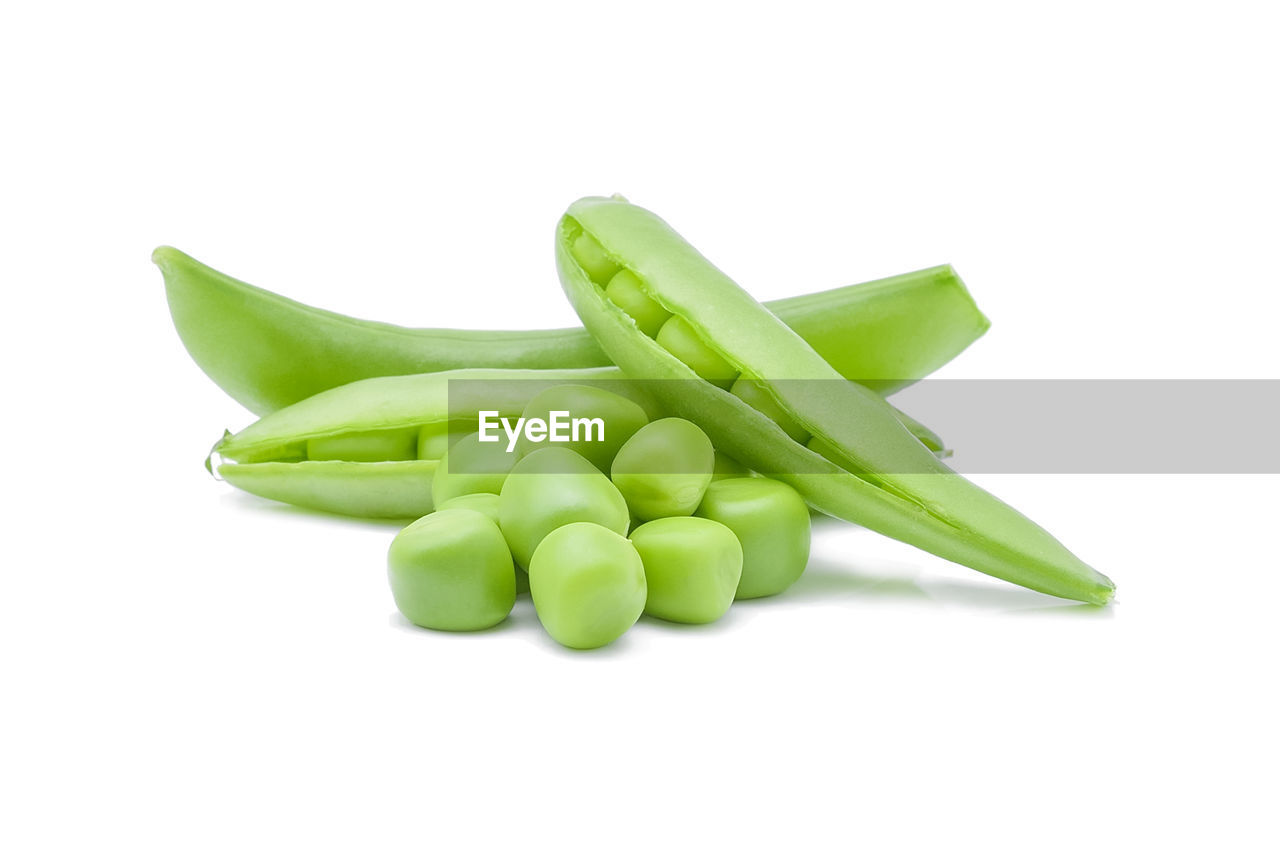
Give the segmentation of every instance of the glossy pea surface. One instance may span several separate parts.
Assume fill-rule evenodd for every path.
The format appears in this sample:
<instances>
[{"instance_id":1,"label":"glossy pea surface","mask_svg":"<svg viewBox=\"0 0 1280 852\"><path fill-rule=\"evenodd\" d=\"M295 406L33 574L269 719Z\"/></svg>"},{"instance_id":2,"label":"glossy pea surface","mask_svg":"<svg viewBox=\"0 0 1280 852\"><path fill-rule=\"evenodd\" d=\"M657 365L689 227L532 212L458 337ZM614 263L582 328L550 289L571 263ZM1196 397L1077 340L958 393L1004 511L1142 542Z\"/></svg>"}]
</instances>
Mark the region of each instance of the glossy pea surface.
<instances>
[{"instance_id":1,"label":"glossy pea surface","mask_svg":"<svg viewBox=\"0 0 1280 852\"><path fill-rule=\"evenodd\" d=\"M547 421L553 411L568 412L568 419L599 420L603 427L588 425L578 431L578 439L561 442L535 442L522 435L517 444L516 453L521 456L545 447L559 447L575 451L602 472L607 473L617 452L632 435L650 420L643 409L634 401L599 387L575 384L561 384L546 389L531 399L521 415L527 420L536 418ZM571 426L567 431L572 438L573 432Z\"/></svg>"},{"instance_id":2,"label":"glossy pea surface","mask_svg":"<svg viewBox=\"0 0 1280 852\"><path fill-rule=\"evenodd\" d=\"M572 248L575 258L594 279L608 282L619 270L619 265L590 234L583 232L575 241Z\"/></svg>"},{"instance_id":3,"label":"glossy pea surface","mask_svg":"<svg viewBox=\"0 0 1280 852\"><path fill-rule=\"evenodd\" d=\"M628 531L630 517L625 500L613 483L587 460L570 450L559 447L550 447L534 451L516 463L502 487L499 506L500 527L517 564L527 568L538 545L553 530L574 522L592 522L622 536Z\"/></svg>"},{"instance_id":4,"label":"glossy pea surface","mask_svg":"<svg viewBox=\"0 0 1280 852\"><path fill-rule=\"evenodd\" d=\"M714 449L709 438L697 425L680 418L663 418L641 428L619 451L612 467L612 480L622 493L632 513L641 520L693 514L712 479L714 468Z\"/></svg>"},{"instance_id":5,"label":"glossy pea surface","mask_svg":"<svg viewBox=\"0 0 1280 852\"><path fill-rule=\"evenodd\" d=\"M796 491L784 483L760 477L721 480L711 484L697 512L697 516L718 522L733 531L742 546L743 562L736 598L745 599L773 595L784 591L802 575L809 557L811 528L808 506Z\"/></svg>"},{"instance_id":6,"label":"glossy pea surface","mask_svg":"<svg viewBox=\"0 0 1280 852\"><path fill-rule=\"evenodd\" d=\"M643 562L648 590L645 612L655 617L670 621L694 624L713 622L723 616L733 602L743 570L743 549L735 533L724 524L701 517L668 517L651 521L640 526L631 533L630 538Z\"/></svg>"},{"instance_id":7,"label":"glossy pea surface","mask_svg":"<svg viewBox=\"0 0 1280 852\"><path fill-rule=\"evenodd\" d=\"M641 332L650 337L655 337L663 326L672 315L646 293L642 283L634 273L624 268L616 273L604 289L606 297L634 319Z\"/></svg>"},{"instance_id":8,"label":"glossy pea surface","mask_svg":"<svg viewBox=\"0 0 1280 852\"><path fill-rule=\"evenodd\" d=\"M483 513L463 508L435 511L403 529L393 541L388 552L388 575L396 606L408 620L419 626L448 631L467 631L484 629L500 622L509 614L516 596L515 570L509 550L497 525Z\"/></svg>"},{"instance_id":9,"label":"glossy pea surface","mask_svg":"<svg viewBox=\"0 0 1280 852\"><path fill-rule=\"evenodd\" d=\"M597 648L616 640L636 622L644 610L646 598L646 575L640 555L628 538L594 523L577 522L562 526L549 533L537 547L529 567L530 590L537 615L547 632L560 644L577 649Z\"/></svg>"},{"instance_id":10,"label":"glossy pea surface","mask_svg":"<svg viewBox=\"0 0 1280 852\"><path fill-rule=\"evenodd\" d=\"M740 372L704 341L690 323L680 316L673 316L663 324L656 337L656 342L686 365L702 378L722 388L730 388Z\"/></svg>"}]
</instances>

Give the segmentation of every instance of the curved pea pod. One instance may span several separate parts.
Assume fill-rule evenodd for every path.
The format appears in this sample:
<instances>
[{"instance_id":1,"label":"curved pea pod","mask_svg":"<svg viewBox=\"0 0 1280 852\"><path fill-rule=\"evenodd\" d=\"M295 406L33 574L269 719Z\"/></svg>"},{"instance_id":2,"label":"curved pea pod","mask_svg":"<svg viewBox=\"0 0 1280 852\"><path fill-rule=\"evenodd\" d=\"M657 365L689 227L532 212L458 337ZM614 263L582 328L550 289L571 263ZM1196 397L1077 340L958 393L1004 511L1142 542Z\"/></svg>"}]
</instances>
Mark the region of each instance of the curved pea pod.
<instances>
[{"instance_id":1,"label":"curved pea pod","mask_svg":"<svg viewBox=\"0 0 1280 852\"><path fill-rule=\"evenodd\" d=\"M616 367L580 370L467 370L368 379L331 389L280 410L219 441L206 464L220 476L235 487L256 495L300 506L359 517L384 518L417 518L432 511L432 480L450 437L473 431L479 410L497 410L502 417L518 417L532 398L550 385L566 382L595 382L629 398L647 412L659 410L640 384L626 380Z\"/></svg>"},{"instance_id":2,"label":"curved pea pod","mask_svg":"<svg viewBox=\"0 0 1280 852\"><path fill-rule=\"evenodd\" d=\"M1024 516L947 468L899 421L889 405L866 387L845 380L809 345L702 256L657 216L618 198L586 198L572 205L557 227L556 257L563 288L582 320L605 351L629 376L663 380L649 385L672 413L701 425L716 446L753 469L791 484L814 507L972 568L1048 594L1099 604L1109 601L1115 586ZM649 297L695 333L679 340L694 351L670 351L645 334L577 261L574 249L586 235L620 268L635 274ZM794 439L772 419L729 390L734 380L722 370L703 378L690 366L708 363L704 349L757 382L800 431L829 445L843 464L831 461Z\"/></svg>"},{"instance_id":3,"label":"curved pea pod","mask_svg":"<svg viewBox=\"0 0 1280 852\"><path fill-rule=\"evenodd\" d=\"M255 414L269 413L328 389L366 378L473 368L559 369L604 366L611 362L584 329L511 331L410 328L358 319L302 304L220 273L175 248L158 247L151 256L163 274L168 304L177 333L194 361L221 388ZM769 308L799 333L842 374L887 394L927 375L951 359L985 332L989 324L951 267L939 267L768 303ZM625 276L613 287L614 298L643 314L642 295Z\"/></svg>"}]
</instances>

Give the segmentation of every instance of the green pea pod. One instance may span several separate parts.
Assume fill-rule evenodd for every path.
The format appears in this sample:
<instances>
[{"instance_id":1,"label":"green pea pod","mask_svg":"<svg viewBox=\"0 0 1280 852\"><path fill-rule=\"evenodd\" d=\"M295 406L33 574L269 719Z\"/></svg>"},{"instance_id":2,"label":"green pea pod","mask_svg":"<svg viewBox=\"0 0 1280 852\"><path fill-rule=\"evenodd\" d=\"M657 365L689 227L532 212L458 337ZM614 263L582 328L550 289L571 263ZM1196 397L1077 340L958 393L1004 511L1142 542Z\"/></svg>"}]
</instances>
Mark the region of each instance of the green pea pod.
<instances>
[{"instance_id":1,"label":"green pea pod","mask_svg":"<svg viewBox=\"0 0 1280 852\"><path fill-rule=\"evenodd\" d=\"M360 517L383 518L417 518L432 511L432 479L450 432L473 431L478 410L497 410L502 417L518 417L530 399L553 382L590 382L622 394L655 414L659 409L638 383L626 381L617 367L578 370L466 370L407 376L378 377L331 389L280 410L217 442L207 463L229 484L256 495L313 509ZM404 458L401 449L407 441L418 448L419 458ZM451 393L450 379L472 380L456 385ZM317 458L317 448L323 449L323 458Z\"/></svg>"},{"instance_id":2,"label":"green pea pod","mask_svg":"<svg viewBox=\"0 0 1280 852\"><path fill-rule=\"evenodd\" d=\"M663 410L643 383L629 380L617 367L560 370L517 370L479 369L365 379L325 391L270 414L235 434L226 433L205 462L223 480L248 493L303 507L359 517L380 518L417 518L433 510L432 488L435 470L452 434L473 431L479 410L497 410L500 417L519 417L533 398L553 385L587 383L619 394L638 404L651 420L662 416ZM907 418L923 442L937 438ZM465 380L449 387L450 380Z\"/></svg>"},{"instance_id":3,"label":"green pea pod","mask_svg":"<svg viewBox=\"0 0 1280 852\"><path fill-rule=\"evenodd\" d=\"M844 380L813 348L696 251L659 217L620 198L585 198L571 206L557 229L556 257L563 288L583 322L611 359L634 378L679 380L648 384L671 412L699 424L719 448L753 468L792 485L816 508L999 578L1057 596L1103 605L1113 596L1113 582L1078 559L1047 532L1005 504L949 469L922 446L881 398L863 386ZM593 280L577 257L601 254L636 276L652 300L693 331L648 337L625 311L606 296L603 280ZM834 450L843 467L792 438L774 421L729 390L736 378L720 367L703 379L688 364L704 367L718 361L754 379L801 430ZM659 344L665 339L688 349L676 355Z\"/></svg>"},{"instance_id":4,"label":"green pea pod","mask_svg":"<svg viewBox=\"0 0 1280 852\"><path fill-rule=\"evenodd\" d=\"M226 392L256 414L266 414L333 387L366 378L479 367L559 369L604 366L611 363L584 329L509 331L414 329L362 320L308 306L231 278L170 247L159 247L151 256L164 275L168 303L175 326L192 359ZM941 266L890 278L767 303L770 309L799 333L843 375L888 394L936 370L981 336L989 325L950 266Z\"/></svg>"}]
</instances>

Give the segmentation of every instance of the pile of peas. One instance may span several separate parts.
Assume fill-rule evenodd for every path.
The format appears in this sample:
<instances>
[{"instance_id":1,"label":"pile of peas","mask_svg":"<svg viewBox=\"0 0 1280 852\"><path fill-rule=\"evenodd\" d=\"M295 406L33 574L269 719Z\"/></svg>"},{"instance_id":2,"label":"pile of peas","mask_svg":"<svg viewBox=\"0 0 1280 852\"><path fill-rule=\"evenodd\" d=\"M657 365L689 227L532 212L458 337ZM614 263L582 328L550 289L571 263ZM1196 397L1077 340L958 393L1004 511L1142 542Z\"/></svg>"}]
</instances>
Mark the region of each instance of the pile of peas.
<instances>
[{"instance_id":1,"label":"pile of peas","mask_svg":"<svg viewBox=\"0 0 1280 852\"><path fill-rule=\"evenodd\" d=\"M492 627L508 617L519 593L527 587L541 624L555 641L574 649L598 648L618 639L644 614L675 623L706 624L722 617L734 600L781 593L799 578L808 562L811 515L802 497L787 484L755 475L715 450L706 434L691 421L673 417L650 421L636 402L588 385L559 385L543 391L527 403L526 417L556 409L603 420L605 440L568 442L550 446L520 442L510 454L501 443L481 443L476 432L460 438L447 449L431 485L435 510L402 530L390 546L387 568L397 609L412 623L437 630L472 631Z\"/></svg>"}]
</instances>

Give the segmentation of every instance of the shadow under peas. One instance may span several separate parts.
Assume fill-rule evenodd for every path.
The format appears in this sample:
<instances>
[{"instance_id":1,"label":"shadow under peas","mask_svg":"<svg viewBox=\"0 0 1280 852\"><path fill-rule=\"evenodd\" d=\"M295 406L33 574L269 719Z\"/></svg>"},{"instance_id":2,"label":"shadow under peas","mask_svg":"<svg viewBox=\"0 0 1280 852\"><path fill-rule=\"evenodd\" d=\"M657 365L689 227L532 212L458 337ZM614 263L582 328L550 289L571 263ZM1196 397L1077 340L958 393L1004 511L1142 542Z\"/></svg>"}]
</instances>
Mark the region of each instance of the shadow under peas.
<instances>
[{"instance_id":1,"label":"shadow under peas","mask_svg":"<svg viewBox=\"0 0 1280 852\"><path fill-rule=\"evenodd\" d=\"M659 630L692 633L703 633L708 635L734 628L734 622L741 620L740 616L734 614L739 602L735 602L723 616L714 622L702 624L693 624L668 621L648 614L643 614L637 623Z\"/></svg>"},{"instance_id":2,"label":"shadow under peas","mask_svg":"<svg viewBox=\"0 0 1280 852\"><path fill-rule=\"evenodd\" d=\"M423 635L449 637L463 637L502 633L520 629L524 626L518 619L514 618L515 613L493 626L479 630L467 631L460 631L438 630L417 625L412 623L396 610L389 614L388 622L392 628L410 633Z\"/></svg>"},{"instance_id":3,"label":"shadow under peas","mask_svg":"<svg viewBox=\"0 0 1280 852\"><path fill-rule=\"evenodd\" d=\"M606 646L595 649L572 649L559 644L541 627L528 594L518 596L512 611L506 619L494 626L477 631L450 631L430 629L413 624L397 611L390 612L388 621L393 629L435 641L463 641L500 634L522 634L531 643L566 658L611 658L629 653L628 633Z\"/></svg>"},{"instance_id":4,"label":"shadow under peas","mask_svg":"<svg viewBox=\"0 0 1280 852\"><path fill-rule=\"evenodd\" d=\"M1051 613L1081 617L1111 617L1111 608L1063 600L1014 585L942 578L921 580L919 570L897 563L881 562L888 571L877 575L851 565L816 556L810 562L804 574L791 589L776 598L761 598L761 603L773 600L827 600L840 597L891 600L934 606L953 606L996 613L1013 614Z\"/></svg>"},{"instance_id":5,"label":"shadow under peas","mask_svg":"<svg viewBox=\"0 0 1280 852\"><path fill-rule=\"evenodd\" d=\"M848 596L890 598L909 600L928 599L927 595L914 579L915 571L904 567L905 572L912 576L875 575L855 569L851 565L820 557L812 557L800 579L788 590L778 597L796 600L828 600L834 597ZM761 598L762 602L773 598Z\"/></svg>"}]
</instances>

